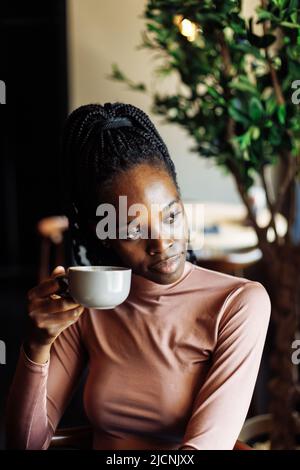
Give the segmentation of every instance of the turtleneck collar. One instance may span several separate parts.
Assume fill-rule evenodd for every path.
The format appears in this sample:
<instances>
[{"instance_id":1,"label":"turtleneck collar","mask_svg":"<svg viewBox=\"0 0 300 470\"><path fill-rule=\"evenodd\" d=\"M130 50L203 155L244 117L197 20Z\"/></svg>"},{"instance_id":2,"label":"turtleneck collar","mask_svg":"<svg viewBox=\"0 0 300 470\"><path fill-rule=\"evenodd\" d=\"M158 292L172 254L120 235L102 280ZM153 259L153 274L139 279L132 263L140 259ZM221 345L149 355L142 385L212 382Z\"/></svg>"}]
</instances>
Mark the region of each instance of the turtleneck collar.
<instances>
[{"instance_id":1,"label":"turtleneck collar","mask_svg":"<svg viewBox=\"0 0 300 470\"><path fill-rule=\"evenodd\" d=\"M132 273L131 287L130 291L130 295L134 295L141 294L144 296L155 295L163 295L167 293L183 282L183 281L193 269L193 265L189 262L185 261L184 269L183 272L178 280L172 283L168 284L160 284L146 278L142 276Z\"/></svg>"}]
</instances>

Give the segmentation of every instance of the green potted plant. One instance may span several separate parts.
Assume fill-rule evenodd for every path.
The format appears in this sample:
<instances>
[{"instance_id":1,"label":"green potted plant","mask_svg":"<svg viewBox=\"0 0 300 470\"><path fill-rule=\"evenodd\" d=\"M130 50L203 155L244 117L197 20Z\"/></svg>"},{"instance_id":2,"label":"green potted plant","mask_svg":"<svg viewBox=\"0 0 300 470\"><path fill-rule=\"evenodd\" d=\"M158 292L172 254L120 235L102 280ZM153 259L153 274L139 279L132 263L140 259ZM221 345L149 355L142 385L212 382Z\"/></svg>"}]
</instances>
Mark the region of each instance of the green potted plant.
<instances>
[{"instance_id":1,"label":"green potted plant","mask_svg":"<svg viewBox=\"0 0 300 470\"><path fill-rule=\"evenodd\" d=\"M144 11L145 25L142 46L159 54L156 72L165 77L175 74L179 83L176 94L153 93L152 111L165 117L166 122L176 123L183 127L194 140L193 150L203 158L209 158L233 175L238 192L247 209L248 217L256 233L268 275L273 308L272 319L275 329L275 344L272 360L274 375L270 388L272 397L270 410L273 422L271 439L273 449L292 449L296 447L296 438L299 419L300 388L298 367L291 359L299 325L300 271L300 248L295 231L297 179L300 167L300 106L297 102L300 85L300 8L298 0L262 0L256 11L256 19L245 20L241 12L241 0L149 0ZM259 226L251 203L250 189L258 177L264 189L270 216L269 224L264 227ZM114 64L110 78L124 82L132 89L147 92L147 87L130 79ZM273 196L265 172L270 167L280 167L278 190ZM284 214L287 219L287 230L285 236L279 235L275 222L276 214ZM271 229L273 233L272 242L267 235Z\"/></svg>"}]
</instances>

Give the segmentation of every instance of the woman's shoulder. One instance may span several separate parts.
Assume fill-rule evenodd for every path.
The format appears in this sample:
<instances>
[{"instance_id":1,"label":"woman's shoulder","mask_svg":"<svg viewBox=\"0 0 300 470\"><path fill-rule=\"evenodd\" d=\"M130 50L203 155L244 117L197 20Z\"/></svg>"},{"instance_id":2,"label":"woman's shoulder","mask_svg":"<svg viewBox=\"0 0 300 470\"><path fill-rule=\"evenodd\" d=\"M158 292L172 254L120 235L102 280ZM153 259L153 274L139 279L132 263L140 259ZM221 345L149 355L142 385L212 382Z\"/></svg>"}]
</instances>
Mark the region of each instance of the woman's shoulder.
<instances>
[{"instance_id":1,"label":"woman's shoulder","mask_svg":"<svg viewBox=\"0 0 300 470\"><path fill-rule=\"evenodd\" d=\"M262 331L266 331L269 323L271 312L271 301L268 292L261 282L245 279L244 282L232 289L226 297L221 310L220 321L220 325L230 324L233 329L238 331L240 327L245 328L249 335L252 330L262 329Z\"/></svg>"},{"instance_id":2,"label":"woman's shoulder","mask_svg":"<svg viewBox=\"0 0 300 470\"><path fill-rule=\"evenodd\" d=\"M251 306L255 311L255 308L262 310L269 315L270 308L271 304L269 295L265 287L261 282L208 269L197 265L193 265L188 281L196 290L200 290L208 296L212 296L217 299L222 301L223 306L222 311L230 308L233 306L236 310L242 305L246 305Z\"/></svg>"},{"instance_id":3,"label":"woman's shoulder","mask_svg":"<svg viewBox=\"0 0 300 470\"><path fill-rule=\"evenodd\" d=\"M199 264L193 264L191 268L190 274L188 280L202 289L215 290L232 290L249 282L255 282L245 278L228 274L203 267Z\"/></svg>"}]
</instances>

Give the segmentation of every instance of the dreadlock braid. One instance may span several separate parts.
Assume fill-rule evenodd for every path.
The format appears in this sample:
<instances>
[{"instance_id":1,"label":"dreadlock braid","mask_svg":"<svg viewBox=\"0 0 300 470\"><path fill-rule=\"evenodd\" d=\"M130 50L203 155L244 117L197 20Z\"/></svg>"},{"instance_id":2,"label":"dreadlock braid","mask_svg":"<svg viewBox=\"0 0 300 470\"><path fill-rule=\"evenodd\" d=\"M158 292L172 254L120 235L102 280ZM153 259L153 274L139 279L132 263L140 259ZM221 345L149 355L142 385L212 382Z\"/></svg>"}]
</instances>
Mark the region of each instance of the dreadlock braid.
<instances>
[{"instance_id":1,"label":"dreadlock braid","mask_svg":"<svg viewBox=\"0 0 300 470\"><path fill-rule=\"evenodd\" d=\"M140 163L147 163L165 169L172 178L177 189L180 194L175 167L167 148L156 128L147 115L140 109L132 105L117 102L113 103L83 105L72 112L68 117L65 128L63 142L63 163L62 170L63 180L67 185L66 211L70 222L70 229L73 246L73 253L75 262L80 265L114 264L114 254L109 252L98 242L97 247L95 240L88 229L87 222L89 218L94 218L98 191L106 187L118 173L129 169Z\"/></svg>"}]
</instances>

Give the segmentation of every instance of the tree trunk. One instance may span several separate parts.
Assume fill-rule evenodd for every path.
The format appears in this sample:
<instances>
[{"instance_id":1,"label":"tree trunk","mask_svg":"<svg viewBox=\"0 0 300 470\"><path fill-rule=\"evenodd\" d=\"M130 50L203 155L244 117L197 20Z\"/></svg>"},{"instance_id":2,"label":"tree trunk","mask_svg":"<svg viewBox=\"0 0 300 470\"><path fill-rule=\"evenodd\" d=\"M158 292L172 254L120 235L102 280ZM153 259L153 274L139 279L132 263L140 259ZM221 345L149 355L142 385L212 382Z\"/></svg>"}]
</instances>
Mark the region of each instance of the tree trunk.
<instances>
[{"instance_id":1,"label":"tree trunk","mask_svg":"<svg viewBox=\"0 0 300 470\"><path fill-rule=\"evenodd\" d=\"M292 363L292 354L295 350L291 347L295 339L299 338L300 272L300 247L286 244L278 248L274 248L273 259L266 259L266 270L270 280L270 295L272 303L272 316L271 321L274 326L275 333L271 358L271 365L274 377L270 384L271 397L270 410L273 420L273 428L271 438L272 449L283 450L296 449L296 438L300 428L299 409L300 399L299 366Z\"/></svg>"}]
</instances>

